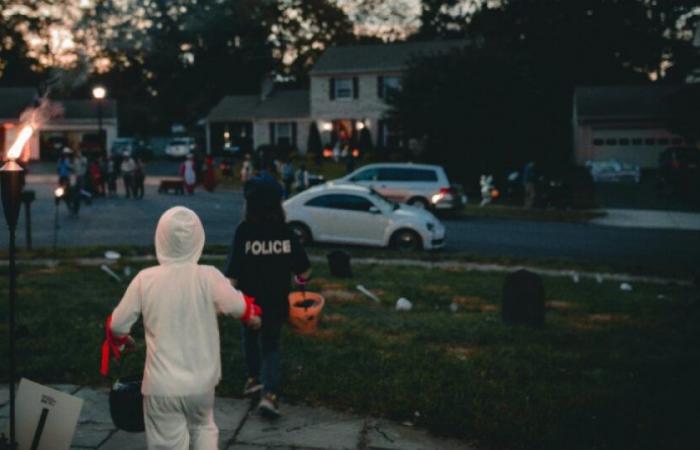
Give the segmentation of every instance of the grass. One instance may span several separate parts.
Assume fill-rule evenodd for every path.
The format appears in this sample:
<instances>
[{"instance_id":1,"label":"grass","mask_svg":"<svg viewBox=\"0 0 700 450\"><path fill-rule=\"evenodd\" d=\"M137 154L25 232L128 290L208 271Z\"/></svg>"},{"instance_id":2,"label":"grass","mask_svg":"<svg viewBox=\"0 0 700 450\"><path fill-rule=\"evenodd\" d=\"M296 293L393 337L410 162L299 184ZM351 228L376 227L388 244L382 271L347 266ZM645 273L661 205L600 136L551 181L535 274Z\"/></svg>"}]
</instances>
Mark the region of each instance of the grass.
<instances>
[{"instance_id":1,"label":"grass","mask_svg":"<svg viewBox=\"0 0 700 450\"><path fill-rule=\"evenodd\" d=\"M317 264L311 289L321 292L328 299L323 321L316 335L303 337L286 331L283 337L284 398L411 422L441 434L476 442L480 448L530 449L535 448L599 449L640 448L691 448L700 436L696 424L700 399L697 381L700 376L700 311L696 291L684 287L635 284L632 292L620 292L617 283L573 282L562 278L545 278L549 310L545 328L504 327L498 314L503 275L447 270L358 266L356 279L332 279L324 265ZM53 268L23 268L19 281L19 375L43 382L108 385L97 373L103 321L126 289L95 268L63 265ZM219 395L238 395L243 381L238 325L235 320L221 319L224 379L219 388ZM126 362L124 373L139 371L144 357L143 329L135 328L140 350ZM414 309L406 313L394 312L393 303L402 296L414 301ZM353 289L360 282L382 298L382 304L372 302ZM6 321L6 276L1 277L0 322ZM8 361L5 346L0 346L0 362ZM455 314L448 307L453 303L460 306Z\"/></svg>"},{"instance_id":2,"label":"grass","mask_svg":"<svg viewBox=\"0 0 700 450\"><path fill-rule=\"evenodd\" d=\"M407 259L431 262L455 262L497 264L508 266L527 266L548 269L587 271L601 273L626 273L634 275L655 276L677 279L692 279L698 275L694 268L689 267L681 269L677 267L607 264L585 262L556 258L540 258L536 260L519 257L499 256L488 256L467 252L426 251L408 252L400 252L393 250L354 246L342 247L351 254L353 258L377 258L385 260L398 259ZM155 255L153 246L117 245L113 246L60 247L55 253L51 247L38 248L28 251L23 248L18 249L18 258L22 261L46 258L66 260L85 258L103 258L107 250L116 251L126 258L147 255ZM332 249L339 248L335 245L313 244L306 250L312 255L323 258ZM228 255L229 245L205 245L204 255ZM0 250L0 261L7 259L7 250Z\"/></svg>"}]
</instances>

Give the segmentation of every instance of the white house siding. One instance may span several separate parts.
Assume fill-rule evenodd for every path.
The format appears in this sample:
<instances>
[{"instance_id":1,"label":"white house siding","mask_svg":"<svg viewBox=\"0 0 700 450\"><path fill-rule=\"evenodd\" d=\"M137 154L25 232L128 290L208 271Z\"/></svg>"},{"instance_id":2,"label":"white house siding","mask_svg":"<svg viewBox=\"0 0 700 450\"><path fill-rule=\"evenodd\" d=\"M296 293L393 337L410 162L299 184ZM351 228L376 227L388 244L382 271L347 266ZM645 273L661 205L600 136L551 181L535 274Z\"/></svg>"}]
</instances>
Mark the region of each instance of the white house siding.
<instances>
[{"instance_id":1,"label":"white house siding","mask_svg":"<svg viewBox=\"0 0 700 450\"><path fill-rule=\"evenodd\" d=\"M316 121L324 143L330 142L330 132L323 130L323 124L331 121L345 119L363 120L368 128L375 144L378 136L378 122L389 109L383 98L378 97L378 76L397 76L401 75L390 71L389 73L342 74L311 76L311 115ZM358 77L359 94L358 98L340 99L331 99L329 94L330 88L330 78Z\"/></svg>"},{"instance_id":2,"label":"white house siding","mask_svg":"<svg viewBox=\"0 0 700 450\"><path fill-rule=\"evenodd\" d=\"M270 123L296 123L297 131L295 144L301 154L305 154L308 140L309 128L311 121L310 119L268 119L266 120L256 120L253 124L253 146L256 148L262 145L267 145L272 144L270 133Z\"/></svg>"},{"instance_id":3,"label":"white house siding","mask_svg":"<svg viewBox=\"0 0 700 450\"><path fill-rule=\"evenodd\" d=\"M657 124L646 124L626 125L610 123L611 124L585 124L577 126L576 135L576 164L583 164L589 160L595 160L616 159L621 161L638 165L643 169L658 168L658 156L664 149L674 145L682 145L683 141L677 136L672 134L662 126ZM622 138L628 140L627 145L619 145ZM654 139L654 144L650 143L648 139ZM616 140L614 144L609 140ZM641 143L635 140L641 139Z\"/></svg>"}]
</instances>

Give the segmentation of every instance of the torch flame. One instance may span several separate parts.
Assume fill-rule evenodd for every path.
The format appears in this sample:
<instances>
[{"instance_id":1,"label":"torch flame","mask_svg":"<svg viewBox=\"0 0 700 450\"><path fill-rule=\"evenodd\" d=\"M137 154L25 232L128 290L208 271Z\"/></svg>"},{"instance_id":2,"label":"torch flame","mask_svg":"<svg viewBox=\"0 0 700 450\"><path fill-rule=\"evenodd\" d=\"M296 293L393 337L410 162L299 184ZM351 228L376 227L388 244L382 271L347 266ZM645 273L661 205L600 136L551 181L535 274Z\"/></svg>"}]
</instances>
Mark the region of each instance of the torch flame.
<instances>
[{"instance_id":1,"label":"torch flame","mask_svg":"<svg viewBox=\"0 0 700 450\"><path fill-rule=\"evenodd\" d=\"M16 140L7 153L7 159L14 160L20 157L25 145L32 135L34 130L31 125L25 125L20 131Z\"/></svg>"}]
</instances>

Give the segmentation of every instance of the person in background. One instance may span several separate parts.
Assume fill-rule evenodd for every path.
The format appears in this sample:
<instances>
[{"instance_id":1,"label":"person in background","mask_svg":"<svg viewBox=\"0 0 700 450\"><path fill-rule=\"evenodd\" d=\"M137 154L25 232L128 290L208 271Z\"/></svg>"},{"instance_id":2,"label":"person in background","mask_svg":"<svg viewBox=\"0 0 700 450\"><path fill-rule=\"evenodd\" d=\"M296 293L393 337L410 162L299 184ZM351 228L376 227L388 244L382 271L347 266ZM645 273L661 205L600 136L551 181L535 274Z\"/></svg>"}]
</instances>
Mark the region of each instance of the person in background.
<instances>
[{"instance_id":1,"label":"person in background","mask_svg":"<svg viewBox=\"0 0 700 450\"><path fill-rule=\"evenodd\" d=\"M194 155L190 153L187 156L186 160L181 163L179 171L180 176L183 178L183 182L186 190L188 194L193 195L196 182L196 176L194 159Z\"/></svg>"},{"instance_id":2,"label":"person in background","mask_svg":"<svg viewBox=\"0 0 700 450\"><path fill-rule=\"evenodd\" d=\"M218 450L218 429L214 419L215 388L221 379L220 338L217 314L240 319L245 327L260 328L260 310L253 299L236 290L216 267L198 264L205 242L205 234L199 217L189 209L179 206L168 210L160 217L155 234L155 246L158 265L141 270L131 282L119 304L106 322L107 343L134 346L134 341L129 335L132 327L141 315L146 338L146 358L142 386L146 441L150 450ZM103 346L103 363L100 373L107 376L110 348Z\"/></svg>"},{"instance_id":3,"label":"person in background","mask_svg":"<svg viewBox=\"0 0 700 450\"><path fill-rule=\"evenodd\" d=\"M90 180L90 184L92 188L92 194L95 196L99 196L101 197L105 195L105 188L104 178L101 169L102 161L104 157L102 156L98 159L94 159L90 163L88 169L89 176Z\"/></svg>"},{"instance_id":4,"label":"person in background","mask_svg":"<svg viewBox=\"0 0 700 450\"><path fill-rule=\"evenodd\" d=\"M72 150L68 147L64 147L61 155L57 164L58 184L66 189L70 186L70 176L72 173L72 167L71 160Z\"/></svg>"},{"instance_id":5,"label":"person in background","mask_svg":"<svg viewBox=\"0 0 700 450\"><path fill-rule=\"evenodd\" d=\"M309 174L306 168L305 164L302 163L299 169L296 174L296 178L297 186L296 185L297 192L301 192L305 190L309 187Z\"/></svg>"},{"instance_id":6,"label":"person in background","mask_svg":"<svg viewBox=\"0 0 700 450\"><path fill-rule=\"evenodd\" d=\"M105 171L107 179L107 184L109 195L113 196L117 195L117 188L118 166L116 160L116 156L110 156L106 161Z\"/></svg>"},{"instance_id":7,"label":"person in background","mask_svg":"<svg viewBox=\"0 0 700 450\"><path fill-rule=\"evenodd\" d=\"M534 161L529 161L525 166L523 170L524 196L524 208L531 208L534 206L536 198L536 166Z\"/></svg>"},{"instance_id":8,"label":"person in background","mask_svg":"<svg viewBox=\"0 0 700 450\"><path fill-rule=\"evenodd\" d=\"M134 192L134 175L136 168L136 164L134 160L129 152L124 152L121 164L120 169L123 179L125 190L125 194L127 199L133 196L135 197Z\"/></svg>"},{"instance_id":9,"label":"person in background","mask_svg":"<svg viewBox=\"0 0 700 450\"><path fill-rule=\"evenodd\" d=\"M138 157L135 161L134 180L134 198L138 199L142 199L144 196L144 187L146 172L145 164L142 158Z\"/></svg>"},{"instance_id":10,"label":"person in background","mask_svg":"<svg viewBox=\"0 0 700 450\"><path fill-rule=\"evenodd\" d=\"M72 173L70 181L70 194L73 214L78 215L81 204L83 195L83 190L87 173L87 157L86 159L78 149L73 155L72 164Z\"/></svg>"},{"instance_id":11,"label":"person in background","mask_svg":"<svg viewBox=\"0 0 700 450\"><path fill-rule=\"evenodd\" d=\"M207 155L205 159L205 170L203 183L204 187L207 192L213 192L215 189L217 184L216 177L214 161L213 157L211 155Z\"/></svg>"},{"instance_id":12,"label":"person in background","mask_svg":"<svg viewBox=\"0 0 700 450\"><path fill-rule=\"evenodd\" d=\"M284 188L284 192L285 198L289 198L292 192L292 187L294 183L295 179L295 170L293 165L289 159L287 159L282 166L281 171Z\"/></svg>"},{"instance_id":13,"label":"person in background","mask_svg":"<svg viewBox=\"0 0 700 450\"><path fill-rule=\"evenodd\" d=\"M244 184L251 178L253 170L250 154L246 154L244 159L242 163L240 174L242 184Z\"/></svg>"},{"instance_id":14,"label":"person in background","mask_svg":"<svg viewBox=\"0 0 700 450\"><path fill-rule=\"evenodd\" d=\"M247 396L263 394L258 407L260 413L272 418L279 416L278 396L280 392L280 341L282 325L288 320L289 309L290 275L294 274L297 283L304 283L310 278L310 264L306 253L287 224L281 202L282 198L281 191L269 180L254 178L247 183L244 192L246 202L245 217L236 230L231 249L225 267L224 273L235 287L247 295L253 296L264 312L261 329L242 328L243 345L245 356L247 380L242 392Z\"/></svg>"}]
</instances>

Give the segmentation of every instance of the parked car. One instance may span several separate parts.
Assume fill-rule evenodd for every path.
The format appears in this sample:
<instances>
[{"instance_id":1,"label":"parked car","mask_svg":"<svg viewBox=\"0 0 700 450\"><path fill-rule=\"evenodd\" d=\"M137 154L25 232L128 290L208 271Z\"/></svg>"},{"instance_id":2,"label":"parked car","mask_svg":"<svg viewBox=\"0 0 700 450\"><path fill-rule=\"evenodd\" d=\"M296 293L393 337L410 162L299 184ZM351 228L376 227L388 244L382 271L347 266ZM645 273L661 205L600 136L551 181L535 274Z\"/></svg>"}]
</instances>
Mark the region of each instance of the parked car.
<instances>
[{"instance_id":1,"label":"parked car","mask_svg":"<svg viewBox=\"0 0 700 450\"><path fill-rule=\"evenodd\" d=\"M117 138L113 141L112 146L110 151L110 155L122 156L125 151L135 158L140 158L146 161L149 161L153 159L154 154L151 146L144 140L133 138Z\"/></svg>"},{"instance_id":2,"label":"parked car","mask_svg":"<svg viewBox=\"0 0 700 450\"><path fill-rule=\"evenodd\" d=\"M591 160L586 162L586 167L588 167L594 182L617 182L625 180L632 180L636 183L639 183L641 178L641 171L640 166L633 164L619 161L614 158L609 160L599 160L595 161Z\"/></svg>"},{"instance_id":3,"label":"parked car","mask_svg":"<svg viewBox=\"0 0 700 450\"><path fill-rule=\"evenodd\" d=\"M687 199L696 199L700 194L700 149L692 147L672 147L665 150L659 155L658 184L659 190L662 194L669 195L678 195Z\"/></svg>"},{"instance_id":4,"label":"parked car","mask_svg":"<svg viewBox=\"0 0 700 450\"><path fill-rule=\"evenodd\" d=\"M407 163L378 163L365 166L337 180L338 183L350 183L372 188L384 196L394 201L425 209L440 210L460 210L468 200L458 185L451 185L443 168L436 165L427 165Z\"/></svg>"},{"instance_id":5,"label":"parked car","mask_svg":"<svg viewBox=\"0 0 700 450\"><path fill-rule=\"evenodd\" d=\"M194 138L188 137L178 137L170 140L166 146L165 150L165 154L169 157L174 158L182 158L186 157L190 153L194 153L196 146Z\"/></svg>"},{"instance_id":6,"label":"parked car","mask_svg":"<svg viewBox=\"0 0 700 450\"><path fill-rule=\"evenodd\" d=\"M429 211L393 202L372 189L362 186L330 182L323 185L316 186L296 195L283 203L288 222L302 243L307 243L312 241L342 243L395 248L404 251L424 249L435 249L445 246L445 229L441 222Z\"/></svg>"}]
</instances>

